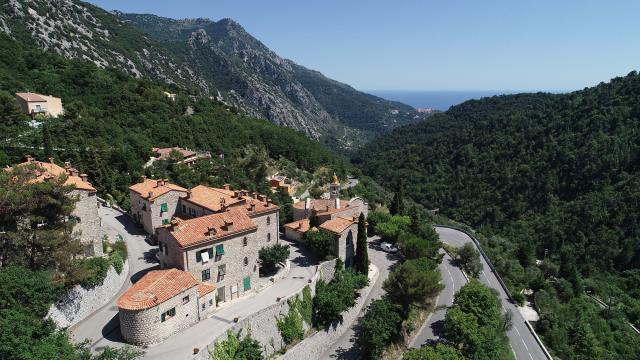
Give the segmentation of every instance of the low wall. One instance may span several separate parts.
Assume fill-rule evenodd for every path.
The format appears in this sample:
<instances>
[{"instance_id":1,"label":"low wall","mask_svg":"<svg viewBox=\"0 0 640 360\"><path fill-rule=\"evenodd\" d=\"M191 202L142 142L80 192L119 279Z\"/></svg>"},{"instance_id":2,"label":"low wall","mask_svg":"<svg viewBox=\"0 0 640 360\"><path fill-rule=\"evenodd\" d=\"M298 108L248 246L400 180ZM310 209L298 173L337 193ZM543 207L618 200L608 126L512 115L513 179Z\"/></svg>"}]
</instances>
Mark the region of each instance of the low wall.
<instances>
[{"instance_id":1,"label":"low wall","mask_svg":"<svg viewBox=\"0 0 640 360\"><path fill-rule=\"evenodd\" d=\"M343 314L343 319L341 323L334 327L332 327L325 331L320 331L309 337L303 340L290 349L283 355L275 358L279 360L297 360L301 359L310 360L320 359L327 350L331 348L334 343L353 325L365 304L368 296L377 280L379 273L378 268L371 264L369 275L369 285L360 292L360 295L353 307Z\"/></svg>"},{"instance_id":2,"label":"low wall","mask_svg":"<svg viewBox=\"0 0 640 360\"><path fill-rule=\"evenodd\" d=\"M287 300L296 296L302 296L303 288L274 304L242 319L230 329L234 334L240 332L242 337L248 333L263 346L263 356L268 357L274 354L283 348L285 344L277 327L276 319L288 314L289 306ZM316 272L308 284L311 289L312 294L315 294L315 288L317 281L321 278L326 281L332 280L335 270L335 260L320 263L316 268ZM216 343L227 339L227 332L224 333L217 337L205 349L201 349L199 353L193 356L193 360L206 360L210 359L209 350L213 350Z\"/></svg>"},{"instance_id":3,"label":"low wall","mask_svg":"<svg viewBox=\"0 0 640 360\"><path fill-rule=\"evenodd\" d=\"M51 306L46 318L50 318L60 327L69 327L76 324L110 301L113 296L119 292L125 282L128 278L129 268L129 261L125 260L122 271L119 275L112 266L109 269L102 285L96 287L91 289L85 289L78 285L69 290L62 296L61 300Z\"/></svg>"}]
</instances>

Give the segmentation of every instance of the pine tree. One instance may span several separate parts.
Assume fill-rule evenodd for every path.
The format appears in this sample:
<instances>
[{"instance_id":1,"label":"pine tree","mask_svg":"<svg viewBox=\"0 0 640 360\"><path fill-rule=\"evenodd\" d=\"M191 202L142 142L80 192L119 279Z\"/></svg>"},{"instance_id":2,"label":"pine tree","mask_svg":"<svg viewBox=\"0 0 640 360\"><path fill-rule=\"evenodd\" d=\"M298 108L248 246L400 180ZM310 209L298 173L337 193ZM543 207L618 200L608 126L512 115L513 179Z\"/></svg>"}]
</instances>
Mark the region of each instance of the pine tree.
<instances>
[{"instance_id":1,"label":"pine tree","mask_svg":"<svg viewBox=\"0 0 640 360\"><path fill-rule=\"evenodd\" d=\"M402 215L404 212L403 196L402 189L402 184L403 183L399 182L391 204L391 206L389 210L392 215Z\"/></svg>"},{"instance_id":2,"label":"pine tree","mask_svg":"<svg viewBox=\"0 0 640 360\"><path fill-rule=\"evenodd\" d=\"M365 217L362 212L359 217L358 224L357 242L356 246L355 263L355 270L359 273L366 275L368 275L368 265L369 265L367 244L366 221Z\"/></svg>"}]
</instances>

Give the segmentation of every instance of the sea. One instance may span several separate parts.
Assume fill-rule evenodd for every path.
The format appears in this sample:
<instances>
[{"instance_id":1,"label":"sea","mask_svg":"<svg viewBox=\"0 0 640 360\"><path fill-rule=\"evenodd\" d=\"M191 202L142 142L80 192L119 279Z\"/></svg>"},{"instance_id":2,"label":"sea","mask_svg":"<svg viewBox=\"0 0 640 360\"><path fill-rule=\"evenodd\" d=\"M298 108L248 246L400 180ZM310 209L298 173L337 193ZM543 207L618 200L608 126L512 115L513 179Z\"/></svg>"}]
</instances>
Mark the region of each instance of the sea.
<instances>
[{"instance_id":1,"label":"sea","mask_svg":"<svg viewBox=\"0 0 640 360\"><path fill-rule=\"evenodd\" d=\"M525 91L499 91L501 90L492 91L488 90L484 91L406 91L394 90L365 90L365 92L390 100L402 102L415 108L430 108L435 110L446 111L450 107L468 100L498 95L519 93Z\"/></svg>"}]
</instances>

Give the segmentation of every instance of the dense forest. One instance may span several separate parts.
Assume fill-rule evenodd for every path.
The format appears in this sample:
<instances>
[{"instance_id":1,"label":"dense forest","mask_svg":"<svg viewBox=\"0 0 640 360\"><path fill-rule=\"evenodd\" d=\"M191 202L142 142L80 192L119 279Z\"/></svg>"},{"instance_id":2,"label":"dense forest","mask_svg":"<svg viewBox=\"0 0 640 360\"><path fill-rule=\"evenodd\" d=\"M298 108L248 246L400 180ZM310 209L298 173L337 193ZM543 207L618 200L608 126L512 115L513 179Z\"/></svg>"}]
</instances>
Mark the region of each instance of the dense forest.
<instances>
[{"instance_id":1,"label":"dense forest","mask_svg":"<svg viewBox=\"0 0 640 360\"><path fill-rule=\"evenodd\" d=\"M541 318L536 324L538 332L559 358L568 359L596 358L640 358L640 336L632 331L626 321L640 326L640 220L639 216L640 182L640 75L633 73L581 91L559 95L545 93L498 96L466 102L419 124L403 127L371 143L354 158L355 163L382 185L396 186L401 178L405 195L428 208L439 208L443 215L477 229L489 255L519 301L524 301L523 289L534 290L530 298L539 309ZM600 299L605 305L599 305L592 297Z\"/></svg>"},{"instance_id":2,"label":"dense forest","mask_svg":"<svg viewBox=\"0 0 640 360\"><path fill-rule=\"evenodd\" d=\"M321 166L326 166L344 176L350 166L346 161L327 150L319 143L294 130L277 126L265 121L248 118L237 114L235 110L208 98L190 96L179 91L174 102L162 93L167 90L160 84L134 78L114 69L103 70L88 62L69 60L16 42L0 33L0 127L0 165L10 165L20 161L23 155L29 153L42 159L52 155L59 161L70 161L81 171L87 173L102 196L111 196L125 207L128 200L128 187L143 174L143 165L149 159L152 147L179 146L211 152L218 175L207 166L207 176L219 176L213 183L224 182L255 189L263 179L251 178L252 172L243 171L243 167L257 168L254 160L286 158L301 169L312 171ZM40 127L35 128L28 126L28 118L20 113L12 93L25 90L62 97L65 115L56 119L44 119ZM260 154L249 159L246 154Z\"/></svg>"}]
</instances>

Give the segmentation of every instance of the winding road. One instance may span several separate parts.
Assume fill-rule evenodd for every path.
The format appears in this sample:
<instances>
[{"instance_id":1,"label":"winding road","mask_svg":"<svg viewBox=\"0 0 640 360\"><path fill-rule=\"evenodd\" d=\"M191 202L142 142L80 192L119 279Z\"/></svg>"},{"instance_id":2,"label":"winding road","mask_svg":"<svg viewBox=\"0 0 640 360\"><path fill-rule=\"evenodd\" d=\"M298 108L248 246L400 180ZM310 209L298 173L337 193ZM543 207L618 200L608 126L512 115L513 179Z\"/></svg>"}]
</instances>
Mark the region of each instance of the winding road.
<instances>
[{"instance_id":1,"label":"winding road","mask_svg":"<svg viewBox=\"0 0 640 360\"><path fill-rule=\"evenodd\" d=\"M479 280L484 284L496 290L499 294L503 310L513 312L513 327L507 334L516 360L548 360L547 356L526 325L525 320L517 309L508 299L507 295L495 275L481 255L483 270L480 274ZM452 306L455 292L467 282L460 269L453 265L450 257L446 255L441 263L440 268L445 289L441 293L437 300L437 305ZM430 339L437 339L441 333L446 309L442 309L434 312L427 320L409 346L417 348L425 344ZM469 242L474 242L468 235L460 231L443 227L435 227L441 241L449 245L460 247Z\"/></svg>"}]
</instances>

